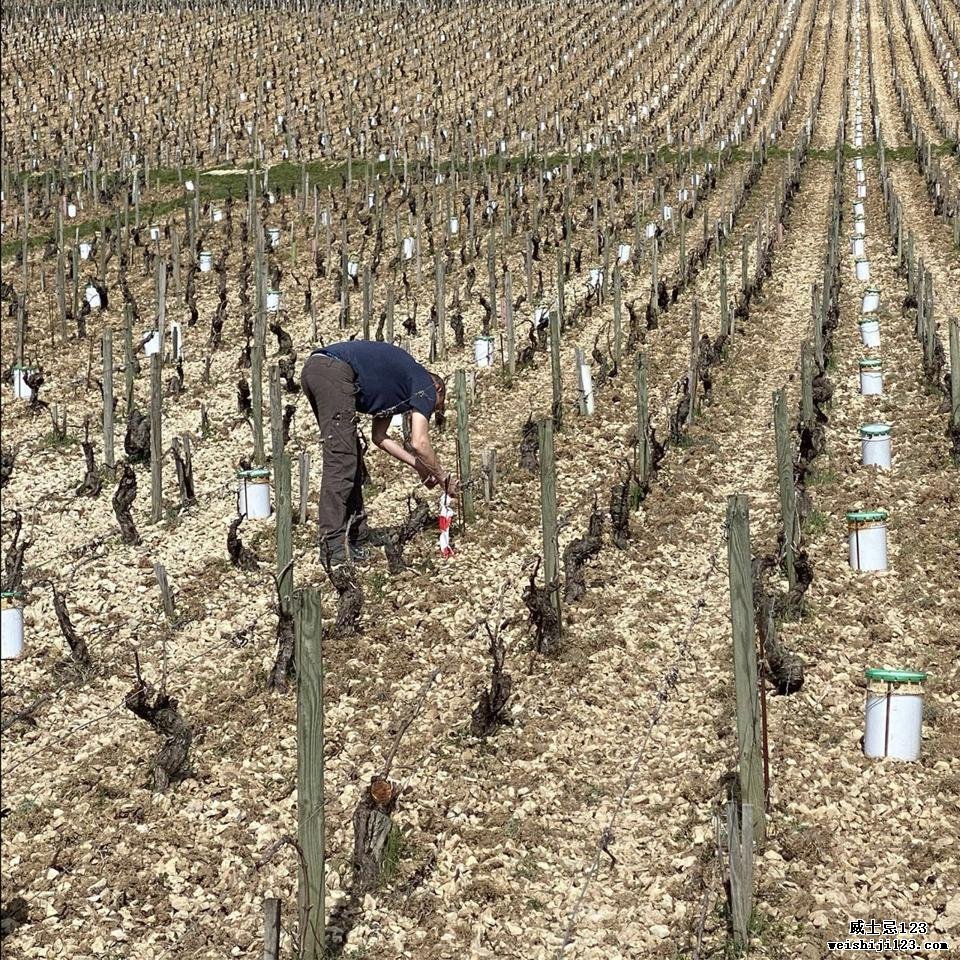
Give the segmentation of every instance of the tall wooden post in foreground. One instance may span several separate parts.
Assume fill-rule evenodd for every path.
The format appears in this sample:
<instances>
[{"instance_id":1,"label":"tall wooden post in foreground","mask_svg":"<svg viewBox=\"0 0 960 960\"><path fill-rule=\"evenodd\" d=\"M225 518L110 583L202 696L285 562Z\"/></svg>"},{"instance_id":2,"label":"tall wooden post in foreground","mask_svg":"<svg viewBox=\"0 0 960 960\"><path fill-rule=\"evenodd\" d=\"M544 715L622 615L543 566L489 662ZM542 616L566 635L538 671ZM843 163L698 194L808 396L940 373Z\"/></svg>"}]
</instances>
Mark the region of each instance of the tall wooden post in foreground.
<instances>
[{"instance_id":1,"label":"tall wooden post in foreground","mask_svg":"<svg viewBox=\"0 0 960 960\"><path fill-rule=\"evenodd\" d=\"M155 354L151 356L150 438L151 488L151 523L158 523L162 516L162 466L163 452L162 445L161 388L160 355Z\"/></svg>"},{"instance_id":2,"label":"tall wooden post in foreground","mask_svg":"<svg viewBox=\"0 0 960 960\"><path fill-rule=\"evenodd\" d=\"M740 494L728 498L727 524L729 576L736 698L736 709L739 752L739 775L743 805L752 804L754 819L754 835L761 844L765 835L764 810L764 785L761 744L761 722L759 705L749 526L748 499Z\"/></svg>"},{"instance_id":3,"label":"tall wooden post in foreground","mask_svg":"<svg viewBox=\"0 0 960 960\"><path fill-rule=\"evenodd\" d=\"M773 393L773 406L777 470L784 541L785 565L790 589L794 588L797 583L794 550L794 543L796 519L796 493L790 444L788 417L785 391L781 388Z\"/></svg>"},{"instance_id":4,"label":"tall wooden post in foreground","mask_svg":"<svg viewBox=\"0 0 960 960\"><path fill-rule=\"evenodd\" d=\"M951 369L950 379L951 385L951 425L954 430L960 430L960 317L951 317L949 324L949 349Z\"/></svg>"},{"instance_id":5,"label":"tall wooden post in foreground","mask_svg":"<svg viewBox=\"0 0 960 960\"><path fill-rule=\"evenodd\" d=\"M114 436L114 408L112 330L109 326L104 328L102 339L102 379L104 464L108 471L113 471L115 467Z\"/></svg>"},{"instance_id":6,"label":"tall wooden post in foreground","mask_svg":"<svg viewBox=\"0 0 960 960\"><path fill-rule=\"evenodd\" d=\"M470 483L471 477L468 408L465 370L459 368L456 372L455 379L457 419L457 444L460 480L461 484L461 499L464 523L473 522L475 518L474 500L472 487Z\"/></svg>"},{"instance_id":7,"label":"tall wooden post in foreground","mask_svg":"<svg viewBox=\"0 0 960 960\"><path fill-rule=\"evenodd\" d=\"M303 960L322 960L324 949L325 915L324 880L324 675L322 657L320 592L316 587L300 589L296 595L295 638L295 662L297 666L297 776L298 840L302 857L299 868L298 899Z\"/></svg>"},{"instance_id":8,"label":"tall wooden post in foreground","mask_svg":"<svg viewBox=\"0 0 960 960\"><path fill-rule=\"evenodd\" d=\"M545 586L551 591L551 599L555 606L559 623L561 622L560 593L558 586L558 540L556 486L556 473L553 436L553 421L548 418L538 422L541 493L542 535Z\"/></svg>"}]
</instances>

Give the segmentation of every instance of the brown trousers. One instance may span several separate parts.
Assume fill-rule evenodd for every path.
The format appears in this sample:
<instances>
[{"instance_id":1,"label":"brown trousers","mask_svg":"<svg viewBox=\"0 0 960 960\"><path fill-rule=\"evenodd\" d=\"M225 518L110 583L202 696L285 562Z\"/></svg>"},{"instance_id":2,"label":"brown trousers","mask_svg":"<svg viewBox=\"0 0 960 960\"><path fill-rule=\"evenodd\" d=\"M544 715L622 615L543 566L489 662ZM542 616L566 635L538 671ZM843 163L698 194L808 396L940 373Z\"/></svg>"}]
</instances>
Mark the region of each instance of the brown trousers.
<instances>
[{"instance_id":1,"label":"brown trousers","mask_svg":"<svg viewBox=\"0 0 960 960\"><path fill-rule=\"evenodd\" d=\"M344 548L344 536L349 522L351 541L364 541L369 534L366 522L362 495L363 461L357 422L355 372L349 364L336 358L315 354L306 359L301 376L303 388L310 403L320 428L323 460L319 509L320 540L338 553Z\"/></svg>"}]
</instances>

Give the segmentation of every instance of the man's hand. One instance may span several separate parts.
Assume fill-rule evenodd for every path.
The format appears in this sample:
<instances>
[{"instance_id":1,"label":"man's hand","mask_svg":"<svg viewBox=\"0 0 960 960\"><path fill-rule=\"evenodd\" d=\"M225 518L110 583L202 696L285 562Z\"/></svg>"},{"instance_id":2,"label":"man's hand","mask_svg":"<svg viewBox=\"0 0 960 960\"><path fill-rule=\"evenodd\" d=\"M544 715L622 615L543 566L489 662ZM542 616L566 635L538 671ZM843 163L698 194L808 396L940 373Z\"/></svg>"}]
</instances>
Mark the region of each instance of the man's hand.
<instances>
[{"instance_id":1,"label":"man's hand","mask_svg":"<svg viewBox=\"0 0 960 960\"><path fill-rule=\"evenodd\" d=\"M460 489L461 485L458 479L452 476L452 474L447 474L444 481L444 491L449 496L455 495Z\"/></svg>"},{"instance_id":2,"label":"man's hand","mask_svg":"<svg viewBox=\"0 0 960 960\"><path fill-rule=\"evenodd\" d=\"M423 485L430 489L438 485L438 480L434 473L418 460L414 460L413 467L418 475Z\"/></svg>"}]
</instances>

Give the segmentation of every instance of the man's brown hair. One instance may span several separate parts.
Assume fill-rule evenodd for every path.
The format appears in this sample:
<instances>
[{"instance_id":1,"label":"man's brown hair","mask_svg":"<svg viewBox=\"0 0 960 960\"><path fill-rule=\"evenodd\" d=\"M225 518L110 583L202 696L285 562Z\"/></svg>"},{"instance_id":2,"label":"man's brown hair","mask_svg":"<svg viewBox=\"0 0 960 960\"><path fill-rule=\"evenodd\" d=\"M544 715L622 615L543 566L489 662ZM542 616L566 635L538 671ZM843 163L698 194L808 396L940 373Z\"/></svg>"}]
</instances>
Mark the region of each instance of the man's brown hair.
<instances>
[{"instance_id":1,"label":"man's brown hair","mask_svg":"<svg viewBox=\"0 0 960 960\"><path fill-rule=\"evenodd\" d=\"M438 422L442 422L445 412L445 382L443 378L432 372L428 371L430 377L434 385L436 394L436 404L433 413L435 418Z\"/></svg>"}]
</instances>

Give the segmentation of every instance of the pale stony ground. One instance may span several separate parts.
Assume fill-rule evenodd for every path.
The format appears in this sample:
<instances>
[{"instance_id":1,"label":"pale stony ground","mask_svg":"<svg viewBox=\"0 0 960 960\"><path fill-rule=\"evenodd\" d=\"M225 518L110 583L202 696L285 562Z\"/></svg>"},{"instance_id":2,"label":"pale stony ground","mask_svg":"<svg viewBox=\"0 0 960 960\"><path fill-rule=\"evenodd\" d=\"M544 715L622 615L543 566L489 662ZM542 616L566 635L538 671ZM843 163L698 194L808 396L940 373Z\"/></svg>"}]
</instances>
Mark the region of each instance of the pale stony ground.
<instances>
[{"instance_id":1,"label":"pale stony ground","mask_svg":"<svg viewBox=\"0 0 960 960\"><path fill-rule=\"evenodd\" d=\"M736 754L723 521L727 493L749 494L755 553L771 549L778 524L769 392L784 384L796 400L795 369L825 245L830 161L809 163L762 297L716 375L713 399L681 448L672 449L623 553L608 543L589 571L587 595L567 611L564 647L556 659L531 658L521 625L508 628L508 666L516 682L510 724L482 744L467 735L468 717L489 664L479 623L494 617L501 583L508 615L518 615L525 560L539 549L538 482L515 467L517 432L529 413L542 416L550 393L549 361L542 354L507 392L494 371L481 371L470 423L474 452L496 444L502 464L499 493L445 564L436 556L432 533L410 548L411 570L391 580L381 560L363 575L368 605L360 638L327 638L327 906L336 907L349 872L351 812L431 670L442 668L398 754L393 774L405 786L396 817L404 838L396 875L364 903L348 957L555 957L578 905L568 956L681 958L689 955L706 889L705 949L719 958L726 937L712 826ZM263 677L272 659L271 524L250 535L264 562L260 575L241 575L226 565L223 541L234 507L230 472L250 440L235 410L233 356L219 358L204 396L215 434L196 448L199 509L153 528L146 523L148 479L139 473L141 549L118 546L108 495L42 512L31 561L66 582L77 629L112 628L90 639L103 674L63 687L38 714L38 725L5 733L3 901L23 895L32 921L4 942L5 956L203 958L258 955L260 900L276 894L292 919L297 865L288 850L258 871L253 865L276 838L295 829L295 702L263 693ZM785 634L808 662L806 688L794 697L771 699L772 835L759 863L755 955L786 958L823 956L823 943L857 914L927 920L948 934L958 927L958 888L957 644L958 474L944 459L943 419L919 378L919 349L898 309L903 289L880 245L884 222L874 166L868 218L885 295L884 356L890 374L880 410L895 422L895 467L888 478L857 467L856 428L869 407L856 391L858 291L847 256L827 452L811 494L820 520L808 537L815 574L804 619ZM562 545L582 531L595 492L604 505L633 427L634 389L627 373L598 392L597 417L570 422L556 442ZM866 761L859 752L864 666L915 666L931 672L923 760L907 766ZM131 644L138 645L148 678L158 680L166 653L170 686L200 733L191 758L197 775L165 797L143 787L154 738L123 708L100 720L132 687ZM699 297L705 331L716 335L718 270L714 259L647 339L657 411L685 367L690 303ZM3 669L4 699L15 709L68 679L48 591L36 589L27 611L30 658ZM846 567L844 510L878 499L891 510L892 571L882 578L855 578ZM81 479L78 447L20 461L4 499L13 503L47 502ZM398 517L412 485L378 455L369 459L379 493L368 505L377 518ZM192 621L166 636L151 565L162 560ZM830 147L843 92L842 57L832 59L813 143ZM198 430L199 349L188 364L188 395L165 409L165 431ZM771 158L730 243L738 245L771 197L783 160ZM4 423L11 440L35 450L48 425L25 417L4 391ZM298 582L326 584L309 544L313 528L296 532ZM811 55L782 143L790 143L802 123L816 77ZM603 321L597 316L565 342L566 396L573 397L572 344L590 346ZM951 252L927 211L933 268L949 289ZM611 843L582 902L577 904L601 834L623 794ZM680 679L645 743L662 678L676 665ZM76 570L68 549L101 536L102 554ZM316 452L315 434L301 401L296 440ZM825 2L817 8L814 52L828 48ZM715 192L718 211L737 185L731 169ZM56 370L82 376L87 358L78 352ZM288 326L305 350L306 321L297 314ZM71 420L96 404L86 394L71 402ZM337 335L334 309L320 320L327 339ZM841 37L848 11L835 8L834 37ZM55 737L89 720L92 725L59 744ZM235 648L231 637L247 626L251 643ZM439 450L452 461L454 440L448 430ZM798 20L798 34L816 7L807 1ZM925 197L917 190L915 213L923 224ZM582 280L568 284L568 299L582 293Z\"/></svg>"}]
</instances>

